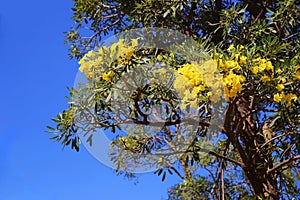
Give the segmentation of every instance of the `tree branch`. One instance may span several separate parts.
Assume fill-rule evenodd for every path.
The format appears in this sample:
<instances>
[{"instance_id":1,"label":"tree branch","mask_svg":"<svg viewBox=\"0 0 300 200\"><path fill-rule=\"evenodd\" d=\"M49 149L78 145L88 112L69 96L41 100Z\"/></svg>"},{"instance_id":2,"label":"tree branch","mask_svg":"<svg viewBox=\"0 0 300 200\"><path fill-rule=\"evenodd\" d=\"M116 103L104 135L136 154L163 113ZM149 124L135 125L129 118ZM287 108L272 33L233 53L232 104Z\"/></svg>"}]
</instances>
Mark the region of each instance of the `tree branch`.
<instances>
[{"instance_id":1,"label":"tree branch","mask_svg":"<svg viewBox=\"0 0 300 200\"><path fill-rule=\"evenodd\" d=\"M244 164L243 163L236 160L232 158L225 156L222 155L212 151L209 151L208 153L215 156L223 159L233 163L237 165L238 165L243 168L244 166Z\"/></svg>"},{"instance_id":2,"label":"tree branch","mask_svg":"<svg viewBox=\"0 0 300 200\"><path fill-rule=\"evenodd\" d=\"M271 173L277 170L285 165L286 165L293 161L300 159L300 155L296 155L298 156L295 156L283 161L274 167L268 170L267 173Z\"/></svg>"}]
</instances>

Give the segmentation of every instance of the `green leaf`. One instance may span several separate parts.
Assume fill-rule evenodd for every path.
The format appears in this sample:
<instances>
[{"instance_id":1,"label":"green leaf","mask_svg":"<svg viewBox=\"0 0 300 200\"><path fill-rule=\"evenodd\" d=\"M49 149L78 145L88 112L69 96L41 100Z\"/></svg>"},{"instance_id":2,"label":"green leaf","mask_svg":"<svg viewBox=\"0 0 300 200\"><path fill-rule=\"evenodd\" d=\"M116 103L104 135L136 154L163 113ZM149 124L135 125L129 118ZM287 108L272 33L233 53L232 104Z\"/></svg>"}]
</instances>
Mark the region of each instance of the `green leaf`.
<instances>
[{"instance_id":1,"label":"green leaf","mask_svg":"<svg viewBox=\"0 0 300 200\"><path fill-rule=\"evenodd\" d=\"M110 100L112 96L112 92L111 91L107 97L105 102L108 103Z\"/></svg>"},{"instance_id":2,"label":"green leaf","mask_svg":"<svg viewBox=\"0 0 300 200\"><path fill-rule=\"evenodd\" d=\"M278 116L274 119L273 120L268 126L270 127L270 128L274 126L275 122L279 119L280 119L280 116Z\"/></svg>"},{"instance_id":3,"label":"green leaf","mask_svg":"<svg viewBox=\"0 0 300 200\"><path fill-rule=\"evenodd\" d=\"M164 169L160 169L158 172L158 176L160 176L162 174L163 170Z\"/></svg>"},{"instance_id":4,"label":"green leaf","mask_svg":"<svg viewBox=\"0 0 300 200\"><path fill-rule=\"evenodd\" d=\"M162 183L165 179L166 177L166 172L164 172L162 178Z\"/></svg>"},{"instance_id":5,"label":"green leaf","mask_svg":"<svg viewBox=\"0 0 300 200\"><path fill-rule=\"evenodd\" d=\"M163 15L164 19L170 12L170 10L167 10Z\"/></svg>"}]
</instances>

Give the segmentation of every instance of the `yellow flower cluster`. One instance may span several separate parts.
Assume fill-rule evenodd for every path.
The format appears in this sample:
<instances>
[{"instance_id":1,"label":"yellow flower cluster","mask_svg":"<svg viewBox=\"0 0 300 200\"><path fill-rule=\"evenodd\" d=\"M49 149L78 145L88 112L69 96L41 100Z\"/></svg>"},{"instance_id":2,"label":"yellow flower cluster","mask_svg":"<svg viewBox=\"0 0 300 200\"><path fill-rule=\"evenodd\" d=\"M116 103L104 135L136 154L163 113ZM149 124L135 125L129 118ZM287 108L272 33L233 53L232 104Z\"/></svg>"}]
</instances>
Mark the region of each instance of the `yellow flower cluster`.
<instances>
[{"instance_id":1,"label":"yellow flower cluster","mask_svg":"<svg viewBox=\"0 0 300 200\"><path fill-rule=\"evenodd\" d=\"M220 68L226 71L228 71L232 69L237 69L237 70L241 69L241 67L238 61L236 60L227 60L229 61L220 60L219 64Z\"/></svg>"},{"instance_id":2,"label":"yellow flower cluster","mask_svg":"<svg viewBox=\"0 0 300 200\"><path fill-rule=\"evenodd\" d=\"M219 65L220 68L226 71L228 71L232 69L239 70L241 69L241 65L243 65L247 64L247 58L245 56L238 54L234 54L234 59L224 60L220 59L222 58L222 56L218 56L220 57L216 59L218 61Z\"/></svg>"},{"instance_id":3,"label":"yellow flower cluster","mask_svg":"<svg viewBox=\"0 0 300 200\"><path fill-rule=\"evenodd\" d=\"M200 65L196 63L190 63L185 64L180 68L178 70L174 84L175 89L179 91L179 96L182 98L183 108L189 104L192 108L197 108L197 98L204 95L209 99L214 102L218 101L222 95L222 79L222 75L219 73L216 61L210 60L205 62Z\"/></svg>"},{"instance_id":4,"label":"yellow flower cluster","mask_svg":"<svg viewBox=\"0 0 300 200\"><path fill-rule=\"evenodd\" d=\"M120 58L122 57L128 60L131 58L133 54L135 49L138 45L138 40L131 40L130 44L123 39L120 39L118 42L114 43L110 46L108 47L104 46L96 51L90 51L86 54L84 56L79 62L80 67L79 68L79 72L84 72L86 76L90 78L99 73L100 72L104 73L103 72L105 71L105 67L110 63L116 61L120 64L123 60ZM111 71L106 74L103 74L102 76L104 80L110 80L111 76L113 76Z\"/></svg>"},{"instance_id":5,"label":"yellow flower cluster","mask_svg":"<svg viewBox=\"0 0 300 200\"><path fill-rule=\"evenodd\" d=\"M233 70L230 70L229 74L223 78L223 83L225 87L225 100L228 101L229 101L230 98L233 97L237 96L237 93L243 90L242 85L242 84L245 80L245 77L242 75L238 75L233 72Z\"/></svg>"},{"instance_id":6,"label":"yellow flower cluster","mask_svg":"<svg viewBox=\"0 0 300 200\"><path fill-rule=\"evenodd\" d=\"M271 62L272 61L267 61L266 59L262 58L258 58L254 60L255 64L252 68L252 73L255 74L262 74L261 80L263 81L261 82L267 82L271 81L273 77L273 73L274 67ZM282 73L282 70L280 68L277 72L278 74ZM271 77L270 75L271 73Z\"/></svg>"},{"instance_id":7,"label":"yellow flower cluster","mask_svg":"<svg viewBox=\"0 0 300 200\"><path fill-rule=\"evenodd\" d=\"M281 78L280 76L285 70L278 68L275 73L274 67L271 61L263 58L257 58L253 60L253 62L247 60L246 56L239 53L245 47L241 46L235 47L231 44L227 50L232 57L228 59L224 59L222 54L216 54L213 56L215 60L211 62L211 66L218 66L224 75L221 79L212 81L211 77L204 77L206 73L211 76L215 68L211 71L195 64L186 64L177 70L183 77L177 77L175 81L175 88L179 88L180 94L185 101L190 101L192 105L196 106L194 99L200 96L198 95L204 93L208 99L215 91L209 92L208 91L209 86L213 88L213 84L222 81L225 93L224 96L226 101L230 101L230 98L235 97L243 88L243 84L247 79L240 73L243 65L254 65L250 68L253 74L258 75L257 77L263 82L273 82L279 78L279 80L273 89L276 89L278 93L274 95L274 101L277 102L286 103L287 107L291 105L292 101L295 101L298 97L294 94L286 94L282 91L287 87L286 82L293 81L289 78ZM300 80L300 65L295 65L295 72L294 80ZM278 77L274 78L275 74ZM193 89L186 89L189 87Z\"/></svg>"},{"instance_id":8,"label":"yellow flower cluster","mask_svg":"<svg viewBox=\"0 0 300 200\"><path fill-rule=\"evenodd\" d=\"M190 64L184 64L180 69L179 67L178 72L184 76L188 82L190 86L194 88L196 86L202 86L203 90L202 91L206 90L205 89L205 87L202 76L197 69L200 68L194 63Z\"/></svg>"},{"instance_id":9,"label":"yellow flower cluster","mask_svg":"<svg viewBox=\"0 0 300 200\"><path fill-rule=\"evenodd\" d=\"M276 88L279 92L283 90L284 88L284 84L278 84L276 87Z\"/></svg>"},{"instance_id":10,"label":"yellow flower cluster","mask_svg":"<svg viewBox=\"0 0 300 200\"><path fill-rule=\"evenodd\" d=\"M232 43L227 50L231 55L231 59L222 59L224 55L220 55L216 54L214 57L216 60L218 64L220 69L224 71L223 83L225 91L225 92L224 96L226 101L229 101L231 97L235 97L243 88L242 89L242 84L245 80L245 76L236 74L236 72L238 72L242 69L241 65L246 65L248 61L246 56L240 54L241 50L245 47L241 45L237 47L235 47Z\"/></svg>"},{"instance_id":11,"label":"yellow flower cluster","mask_svg":"<svg viewBox=\"0 0 300 200\"><path fill-rule=\"evenodd\" d=\"M286 106L287 107L291 106L292 99L294 101L298 100L297 99L297 95L291 93L287 94L282 93L278 94L280 93L276 93L273 98L274 101L277 102L283 103L287 103Z\"/></svg>"},{"instance_id":12,"label":"yellow flower cluster","mask_svg":"<svg viewBox=\"0 0 300 200\"><path fill-rule=\"evenodd\" d=\"M277 83L276 89L280 92L285 88L285 87L284 83L285 84L287 80L286 78L280 78L278 82Z\"/></svg>"},{"instance_id":13,"label":"yellow flower cluster","mask_svg":"<svg viewBox=\"0 0 300 200\"><path fill-rule=\"evenodd\" d=\"M185 64L180 68L178 69L178 73L176 74L176 78L174 82L174 86L177 91L179 91L179 96L181 97L183 105L183 109L188 105L189 105L193 108L197 108L197 98L196 100L199 90L203 92L206 88L202 76L197 69L198 67L196 63L191 63L193 64Z\"/></svg>"},{"instance_id":14,"label":"yellow flower cluster","mask_svg":"<svg viewBox=\"0 0 300 200\"><path fill-rule=\"evenodd\" d=\"M103 62L103 57L101 56L98 57L95 55L99 54L99 55L103 53L103 52L108 48L104 47L95 52L94 51L90 51L86 54L84 56L78 63L80 65L79 70L80 72L84 72L87 77L92 77L94 73L94 69L93 68L99 64Z\"/></svg>"}]
</instances>

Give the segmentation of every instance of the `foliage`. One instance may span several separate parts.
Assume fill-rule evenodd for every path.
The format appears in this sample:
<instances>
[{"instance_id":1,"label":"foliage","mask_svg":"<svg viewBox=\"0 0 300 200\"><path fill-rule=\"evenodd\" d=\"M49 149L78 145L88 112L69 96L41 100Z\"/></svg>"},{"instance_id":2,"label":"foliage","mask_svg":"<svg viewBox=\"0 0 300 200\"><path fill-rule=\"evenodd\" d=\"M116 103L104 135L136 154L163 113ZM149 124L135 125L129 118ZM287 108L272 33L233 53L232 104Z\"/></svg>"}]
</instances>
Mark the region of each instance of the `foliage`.
<instances>
[{"instance_id":1,"label":"foliage","mask_svg":"<svg viewBox=\"0 0 300 200\"><path fill-rule=\"evenodd\" d=\"M118 170L132 169L131 163L139 163L142 156L151 153L151 157L144 156L142 163L149 163L157 169L156 173L164 180L168 174L177 174L183 181L169 190L169 199L291 199L299 197L300 192L295 180L300 178L299 168L300 152L299 130L300 112L300 62L299 57L300 37L300 2L296 0L242 1L224 1L220 0L204 1L183 0L133 1L74 0L73 17L76 24L66 35L66 41L70 46L70 56L79 59L79 70L87 75L87 83L76 89L70 89L70 108L52 120L58 125L54 128L49 127L49 132L59 132L53 139L78 150L80 141L77 131L89 133L100 128L108 130L115 134L111 145L115 150L112 154L112 160L118 164ZM138 39L122 39L108 47L97 48L105 36L111 32L116 33L139 27L164 27L179 31L192 38L208 52L210 58L200 63L192 62L176 53L158 48L141 48L143 41ZM130 84L134 85L130 78L149 73L142 66L159 63L158 69L149 75L155 80L143 87L139 84L135 85L136 93L129 95L131 100L126 103L124 112L114 106L115 100L112 89L125 76ZM209 136L208 129L212 111L212 105L223 99L226 109L223 114L225 120L220 130L214 147L210 148L207 155L202 152L205 136ZM190 142L176 158L166 155L156 157L152 156L162 148L182 145L182 140L177 136L185 132L197 134L186 134L184 139ZM154 128L144 129L151 126L151 109L158 105L162 111L158 117L160 122L164 122L163 128L158 131ZM189 121L183 121L193 109L198 111L198 124L189 128ZM173 78L174 87L167 87L157 80ZM126 124L120 116L126 116L135 127ZM118 129L126 130L129 135L119 135ZM224 88L224 95L220 100L220 88ZM86 114L86 105L94 110ZM208 75L218 73L213 77Z\"/></svg>"}]
</instances>

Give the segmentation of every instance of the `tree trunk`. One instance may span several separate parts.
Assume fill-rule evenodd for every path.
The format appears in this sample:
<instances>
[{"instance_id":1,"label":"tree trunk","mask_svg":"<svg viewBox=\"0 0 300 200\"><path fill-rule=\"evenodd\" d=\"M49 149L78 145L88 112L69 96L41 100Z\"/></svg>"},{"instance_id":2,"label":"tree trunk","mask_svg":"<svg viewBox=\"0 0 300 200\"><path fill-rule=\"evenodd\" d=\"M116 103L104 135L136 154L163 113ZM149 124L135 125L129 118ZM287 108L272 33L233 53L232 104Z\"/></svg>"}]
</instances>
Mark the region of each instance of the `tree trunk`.
<instances>
[{"instance_id":1,"label":"tree trunk","mask_svg":"<svg viewBox=\"0 0 300 200\"><path fill-rule=\"evenodd\" d=\"M277 184L277 178L275 173L267 173L268 169L272 168L273 164L271 155L271 151L260 151L259 146L265 142L265 138L259 133L260 131L257 125L257 119L255 119L252 112L254 103L254 99L249 97L238 97L229 104L228 109L226 113L224 128L225 133L228 137L231 143L234 147L240 159L243 164L243 170L245 175L249 181L251 185L254 194L260 197L264 198L268 198L274 200L279 199L278 189Z\"/></svg>"}]
</instances>

